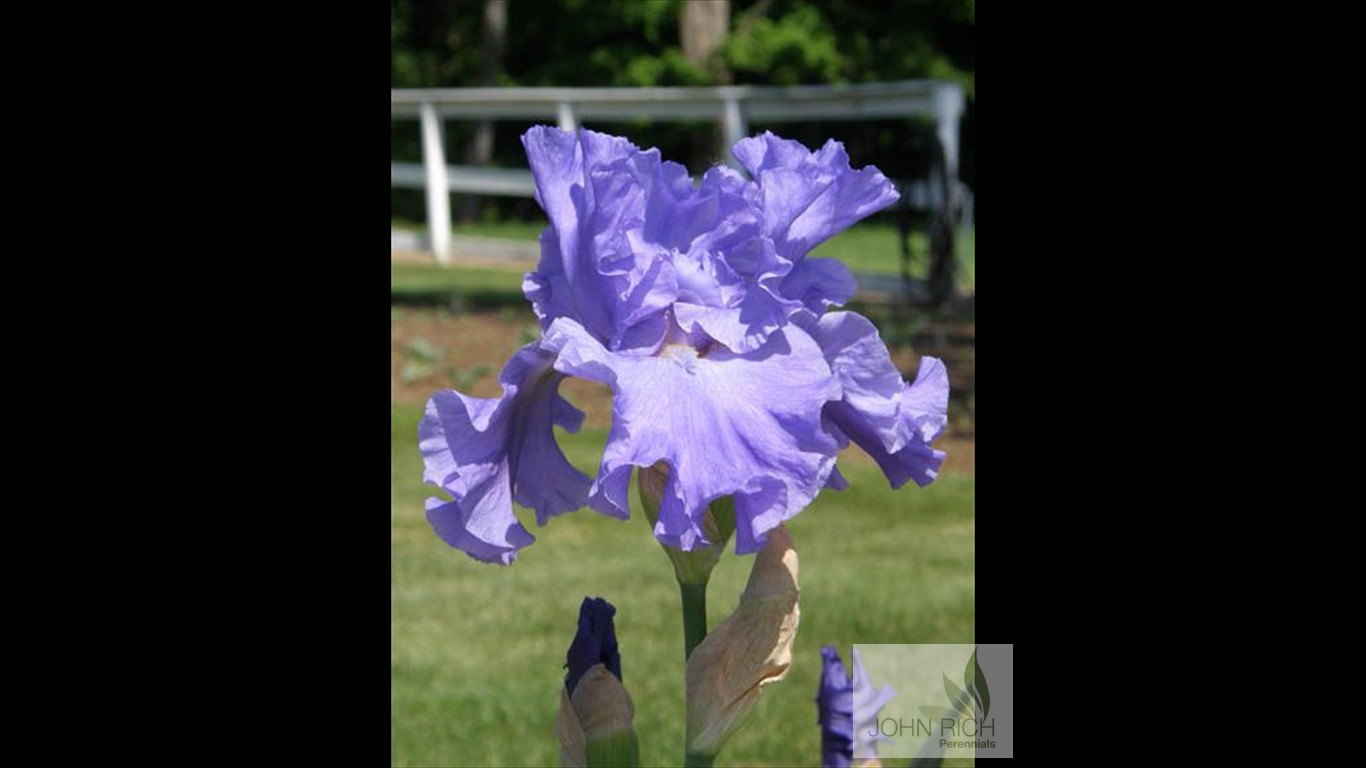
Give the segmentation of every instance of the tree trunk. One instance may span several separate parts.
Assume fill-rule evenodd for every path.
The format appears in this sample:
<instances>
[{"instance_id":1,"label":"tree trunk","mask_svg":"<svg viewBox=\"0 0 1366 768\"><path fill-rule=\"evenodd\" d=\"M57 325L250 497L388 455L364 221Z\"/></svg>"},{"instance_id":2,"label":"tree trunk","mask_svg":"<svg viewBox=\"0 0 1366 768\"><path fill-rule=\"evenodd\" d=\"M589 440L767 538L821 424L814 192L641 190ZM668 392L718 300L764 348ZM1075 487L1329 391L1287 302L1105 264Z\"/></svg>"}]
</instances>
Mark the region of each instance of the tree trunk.
<instances>
[{"instance_id":1,"label":"tree trunk","mask_svg":"<svg viewBox=\"0 0 1366 768\"><path fill-rule=\"evenodd\" d=\"M684 57L708 72L716 83L725 84L729 82L729 73L719 55L718 49L729 31L730 19L730 0L684 0L680 15L680 39ZM719 119L709 131L702 131L691 136L689 152L689 167L692 172L699 174L713 163L726 157L729 150L724 144L724 132Z\"/></svg>"},{"instance_id":2,"label":"tree trunk","mask_svg":"<svg viewBox=\"0 0 1366 768\"><path fill-rule=\"evenodd\" d=\"M501 65L506 40L508 0L485 0L482 22L482 57L479 84L482 88L495 85ZM476 123L474 135L466 148L465 161L469 166L488 166L492 160L494 145L494 129L492 120L481 120ZM459 220L468 223L477 218L479 197L475 195L465 195L460 198L459 211Z\"/></svg>"},{"instance_id":3,"label":"tree trunk","mask_svg":"<svg viewBox=\"0 0 1366 768\"><path fill-rule=\"evenodd\" d=\"M680 35L683 55L688 60L700 65L715 75L725 67L708 60L723 41L729 29L730 15L730 0L684 0L680 16Z\"/></svg>"}]
</instances>

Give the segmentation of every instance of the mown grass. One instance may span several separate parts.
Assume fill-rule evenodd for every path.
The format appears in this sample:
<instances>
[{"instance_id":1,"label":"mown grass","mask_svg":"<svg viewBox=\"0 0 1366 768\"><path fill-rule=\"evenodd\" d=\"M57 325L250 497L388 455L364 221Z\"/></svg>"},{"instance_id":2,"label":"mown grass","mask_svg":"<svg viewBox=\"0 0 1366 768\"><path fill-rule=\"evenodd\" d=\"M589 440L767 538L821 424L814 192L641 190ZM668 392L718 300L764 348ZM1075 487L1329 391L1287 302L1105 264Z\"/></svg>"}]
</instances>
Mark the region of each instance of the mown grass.
<instances>
[{"instance_id":1,"label":"mown grass","mask_svg":"<svg viewBox=\"0 0 1366 768\"><path fill-rule=\"evenodd\" d=\"M415 441L420 407L391 405L391 757L394 765L556 765L559 759L553 729L566 648L572 639L579 602L585 595L602 596L615 604L625 683L634 699L642 765L681 765L684 730L682 644L677 588L668 562L639 513L624 523L584 509L536 529L532 513L518 511L538 540L509 568L479 564L437 539L424 519L423 500L433 490L420 484L422 465ZM821 644L836 643L847 662L853 643L973 642L974 636L974 482L972 476L945 474L928 488L891 491L872 462L847 455L840 463L853 488L840 493L826 492L789 525L800 553L801 623L788 679L769 686L746 724L724 748L717 765L819 765L820 741L813 698L819 681ZM714 627L733 609L753 559L726 555L714 574L709 594L709 621ZM559 434L571 462L594 475L605 433Z\"/></svg>"}]
</instances>

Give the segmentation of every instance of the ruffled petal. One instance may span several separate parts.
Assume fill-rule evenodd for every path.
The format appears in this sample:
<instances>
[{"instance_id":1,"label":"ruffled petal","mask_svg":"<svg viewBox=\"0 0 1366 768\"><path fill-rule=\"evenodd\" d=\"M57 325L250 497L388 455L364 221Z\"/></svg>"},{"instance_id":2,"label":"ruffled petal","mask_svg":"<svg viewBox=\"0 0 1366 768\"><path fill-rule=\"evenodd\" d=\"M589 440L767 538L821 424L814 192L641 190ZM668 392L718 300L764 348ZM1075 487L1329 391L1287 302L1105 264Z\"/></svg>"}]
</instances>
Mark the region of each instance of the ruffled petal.
<instances>
[{"instance_id":1,"label":"ruffled petal","mask_svg":"<svg viewBox=\"0 0 1366 768\"><path fill-rule=\"evenodd\" d=\"M541 240L542 255L535 274L529 276L523 287L546 328L555 317L572 317L605 343L619 338L626 329L620 322L637 308L621 303L638 288L632 277L641 273L625 239L624 231L643 225L646 194L659 163L658 150L642 151L625 139L583 130L573 133L541 125L530 129L522 138L536 186L536 198L551 221Z\"/></svg>"},{"instance_id":2,"label":"ruffled petal","mask_svg":"<svg viewBox=\"0 0 1366 768\"><path fill-rule=\"evenodd\" d=\"M734 146L733 154L749 171L762 191L763 233L773 238L779 253L795 262L817 245L896 200L899 196L890 181L873 165L854 172L841 142L829 140L820 151L812 153L797 141L779 139L769 131L760 136L743 139Z\"/></svg>"},{"instance_id":3,"label":"ruffled petal","mask_svg":"<svg viewBox=\"0 0 1366 768\"><path fill-rule=\"evenodd\" d=\"M876 460L894 489L913 479L921 487L933 481L946 455L929 445L947 425L948 377L941 360L923 356L915 382L909 385L903 381L875 327L869 320L853 312L835 312L824 315L815 324L806 324L821 347L843 391L842 399L826 406L827 429L838 439L851 439Z\"/></svg>"},{"instance_id":4,"label":"ruffled petal","mask_svg":"<svg viewBox=\"0 0 1366 768\"><path fill-rule=\"evenodd\" d=\"M787 324L790 315L803 309L801 301L786 297L781 291L782 282L793 269L793 263L776 254L771 239L759 238L745 243L744 248L753 250L743 257L745 290L739 299L726 305L708 305L688 302L685 297L674 305L674 314L679 325L692 332L699 329L734 352L748 352L760 348L772 333ZM734 270L737 262L734 250L727 258L727 264ZM737 269L733 274L742 275Z\"/></svg>"},{"instance_id":5,"label":"ruffled petal","mask_svg":"<svg viewBox=\"0 0 1366 768\"><path fill-rule=\"evenodd\" d=\"M562 376L551 368L552 356L531 343L514 354L499 376L505 392L501 398L473 398L450 389L437 392L427 403L425 415L419 426L419 445L425 461L424 481L448 491L455 500L427 499L427 519L442 539L480 561L510 564L519 550L535 539L513 515L512 500L535 510L539 524L585 505L590 479L567 462L554 439L553 425L576 432L584 415L556 393Z\"/></svg>"},{"instance_id":6,"label":"ruffled petal","mask_svg":"<svg viewBox=\"0 0 1366 768\"><path fill-rule=\"evenodd\" d=\"M545 345L558 353L555 370L611 385L614 392L614 419L599 474L588 494L591 507L618 517L630 516L626 491L631 467L649 467L662 460L671 467L654 533L662 542L686 551L708 543L701 524L707 504L721 496L736 495L737 552L744 555L762 548L767 531L799 512L821 491L832 469L837 442L821 425L821 408L841 393L815 341L798 327L773 333L760 349L740 355L717 345L698 358L691 350L667 346L659 358L612 353L572 320L557 320L547 333Z\"/></svg>"},{"instance_id":7,"label":"ruffled petal","mask_svg":"<svg viewBox=\"0 0 1366 768\"><path fill-rule=\"evenodd\" d=\"M807 258L796 264L782 280L778 291L778 295L799 301L808 309L817 314L824 313L830 306L842 306L857 293L857 283L853 275L843 262L830 258Z\"/></svg>"},{"instance_id":8,"label":"ruffled petal","mask_svg":"<svg viewBox=\"0 0 1366 768\"><path fill-rule=\"evenodd\" d=\"M812 332L833 372L840 380L844 395L842 402L850 407L866 425L867 429L877 435L886 450L894 452L900 449L910 437L912 425L898 418L900 396L906 386L875 326L861 315L851 312L831 312L820 317Z\"/></svg>"},{"instance_id":9,"label":"ruffled petal","mask_svg":"<svg viewBox=\"0 0 1366 768\"><path fill-rule=\"evenodd\" d=\"M826 430L844 446L850 439L867 452L877 462L893 489L901 488L909 479L923 487L933 482L946 456L944 452L936 449L924 442L913 440L896 452L890 452L883 447L880 435L868 427L860 414L844 403L830 403L827 409Z\"/></svg>"},{"instance_id":10,"label":"ruffled petal","mask_svg":"<svg viewBox=\"0 0 1366 768\"><path fill-rule=\"evenodd\" d=\"M616 330L609 346L615 350L638 350L651 354L657 347L667 329L663 313L678 298L679 288L674 267L665 252L640 239L638 229L625 233L628 246L632 251L636 266L628 275L629 284L621 296L621 302L613 311Z\"/></svg>"},{"instance_id":11,"label":"ruffled petal","mask_svg":"<svg viewBox=\"0 0 1366 768\"><path fill-rule=\"evenodd\" d=\"M670 162L660 164L646 202L643 238L668 250L684 253L698 249L724 254L760 236L761 212L757 187L731 168L715 167L706 172L698 186L694 187L683 166Z\"/></svg>"},{"instance_id":12,"label":"ruffled petal","mask_svg":"<svg viewBox=\"0 0 1366 768\"><path fill-rule=\"evenodd\" d=\"M674 314L680 327L694 333L699 329L734 352L743 353L755 351L764 345L772 334L786 323L787 305L761 287L749 290L736 307L712 307L681 302L674 304Z\"/></svg>"},{"instance_id":13,"label":"ruffled petal","mask_svg":"<svg viewBox=\"0 0 1366 768\"><path fill-rule=\"evenodd\" d=\"M950 385L947 370L941 359L925 356L921 358L915 381L901 393L901 409L903 416L911 421L921 440L931 442L944 432L948 424L947 407L950 391Z\"/></svg>"},{"instance_id":14,"label":"ruffled petal","mask_svg":"<svg viewBox=\"0 0 1366 768\"><path fill-rule=\"evenodd\" d=\"M667 161L661 163L647 199L644 216L643 239L667 250L687 251L698 234L715 225L721 217L716 195L701 195L695 190L685 167L676 163Z\"/></svg>"}]
</instances>

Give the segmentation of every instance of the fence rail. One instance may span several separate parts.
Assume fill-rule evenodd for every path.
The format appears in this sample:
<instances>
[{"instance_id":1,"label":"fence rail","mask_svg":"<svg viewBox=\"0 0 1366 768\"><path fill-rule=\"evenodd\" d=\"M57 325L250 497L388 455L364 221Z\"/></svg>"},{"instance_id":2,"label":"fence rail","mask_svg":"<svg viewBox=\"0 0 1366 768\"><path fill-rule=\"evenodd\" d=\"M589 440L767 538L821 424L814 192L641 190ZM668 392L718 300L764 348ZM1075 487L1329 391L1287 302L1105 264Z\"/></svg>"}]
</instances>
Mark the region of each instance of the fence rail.
<instances>
[{"instance_id":1,"label":"fence rail","mask_svg":"<svg viewBox=\"0 0 1366 768\"><path fill-rule=\"evenodd\" d=\"M895 117L927 116L935 119L937 136L943 148L950 198L958 197L958 127L965 104L962 88L946 81L904 81L840 86L737 86L678 88L496 88L396 89L391 91L391 117L396 120L417 119L421 127L423 164L391 164L391 187L426 190L429 246L440 263L450 261L450 191L526 197L534 193L529 171L446 165L442 127L445 120L524 120L553 121L566 130L574 130L585 120L623 120L627 119L676 120L716 119L722 123L728 147L748 134L748 122L797 122L818 119L862 120ZM943 202L955 206L956 198Z\"/></svg>"}]
</instances>

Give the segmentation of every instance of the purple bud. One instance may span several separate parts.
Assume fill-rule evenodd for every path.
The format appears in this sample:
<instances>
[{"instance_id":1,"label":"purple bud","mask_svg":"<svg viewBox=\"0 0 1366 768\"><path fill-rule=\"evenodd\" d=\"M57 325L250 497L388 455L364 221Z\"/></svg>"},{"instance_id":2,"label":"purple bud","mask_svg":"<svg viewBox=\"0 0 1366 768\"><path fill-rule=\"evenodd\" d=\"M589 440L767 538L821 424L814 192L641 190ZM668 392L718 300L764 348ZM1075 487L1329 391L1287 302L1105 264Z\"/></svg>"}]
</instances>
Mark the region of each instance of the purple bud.
<instances>
[{"instance_id":1,"label":"purple bud","mask_svg":"<svg viewBox=\"0 0 1366 768\"><path fill-rule=\"evenodd\" d=\"M567 661L566 689L572 694L580 679L589 668L601 662L618 681L622 680L621 663L613 620L616 608L602 598L591 598L585 597L580 608L577 632L568 650Z\"/></svg>"},{"instance_id":2,"label":"purple bud","mask_svg":"<svg viewBox=\"0 0 1366 768\"><path fill-rule=\"evenodd\" d=\"M823 669L820 686L816 699L819 714L818 722L822 727L822 766L838 768L847 768L851 763L853 752L853 687L847 676L841 659L834 646L827 645L822 647Z\"/></svg>"}]
</instances>

